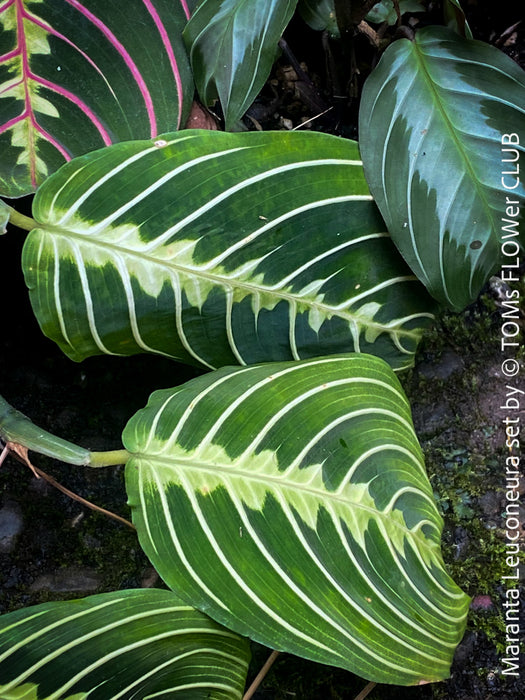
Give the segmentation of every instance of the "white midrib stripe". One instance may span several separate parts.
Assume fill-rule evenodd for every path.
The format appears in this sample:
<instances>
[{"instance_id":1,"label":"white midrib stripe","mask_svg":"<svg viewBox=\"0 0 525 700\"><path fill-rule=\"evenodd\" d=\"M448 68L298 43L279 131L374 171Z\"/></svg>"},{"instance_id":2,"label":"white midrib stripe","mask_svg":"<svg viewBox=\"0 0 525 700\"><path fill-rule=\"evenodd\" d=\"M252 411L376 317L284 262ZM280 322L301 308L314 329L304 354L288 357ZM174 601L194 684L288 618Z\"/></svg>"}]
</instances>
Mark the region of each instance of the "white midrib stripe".
<instances>
[{"instance_id":1,"label":"white midrib stripe","mask_svg":"<svg viewBox=\"0 0 525 700\"><path fill-rule=\"evenodd\" d=\"M217 558L236 584L247 597L252 601L255 606L261 610L276 623L287 631L311 645L319 648L333 656L336 652L330 647L311 637L295 627L277 613L260 598L254 592L251 588L240 575L223 553L213 533L212 532L196 498L191 484L185 483L183 487L190 502L194 513L204 534L213 547L215 553Z\"/></svg>"},{"instance_id":2,"label":"white midrib stripe","mask_svg":"<svg viewBox=\"0 0 525 700\"><path fill-rule=\"evenodd\" d=\"M288 163L260 173L235 184L209 200L186 216L164 232L144 248L148 250L157 247L183 229L190 223L231 196L246 188L279 174L304 168L330 165L361 166L361 161L331 158ZM247 150L250 146L233 148L201 156L185 163L164 175L101 221L96 223L90 231L90 235L95 236L102 230L112 224L118 217L127 212L167 182L182 173L201 163L240 151ZM371 194L348 195L350 200L360 200L373 201ZM67 217L59 221L61 227L67 221Z\"/></svg>"},{"instance_id":3,"label":"white midrib stripe","mask_svg":"<svg viewBox=\"0 0 525 700\"><path fill-rule=\"evenodd\" d=\"M140 258L141 261L147 260L154 264L190 277L194 275L209 281L218 286L226 286L245 291L247 295L256 295L270 293L278 299L290 303L295 302L303 306L318 310L328 317L335 316L343 319L349 323L363 324L363 320L358 313L344 313L342 309L328 305L318 301L308 299L290 292L278 291L274 288L242 282L229 277L216 275L196 269L189 268L172 262L168 262L112 244L98 241L97 245L110 251L115 254ZM366 326L389 334L398 319L393 319L387 324L367 320ZM420 332L396 328L394 333L412 338L419 338ZM85 236L68 233L68 238L79 240L86 244ZM433 318L432 314L422 312L418 314L413 314L410 318L424 317L429 316ZM107 261L111 261L110 256Z\"/></svg>"},{"instance_id":4,"label":"white midrib stripe","mask_svg":"<svg viewBox=\"0 0 525 700\"><path fill-rule=\"evenodd\" d=\"M216 478L218 473L224 480L239 479L244 483L253 482L266 488L266 494L273 494L273 490L280 494L288 490L314 497L318 509L326 502L341 507L359 509L368 514L369 519L377 521L387 520L389 527L395 527L401 531L404 537L425 543L428 539L417 529L410 529L391 519L390 513L363 504L355 501L351 502L342 495L326 489L314 488L306 484L284 481L282 476L272 476L248 471L224 465L212 464L178 456L172 458L134 453L132 458L142 462L158 465L164 472L169 471L175 474L175 483L179 484L184 481L191 481L191 476L187 479L188 468L196 470L201 473L207 473ZM155 481L159 496L162 501L166 516L166 523L171 530L173 526L171 519L167 515L170 511L165 494L166 482L159 474L159 469L151 470L151 474ZM142 507L147 514L147 499ZM192 485L192 492L197 488Z\"/></svg>"},{"instance_id":5,"label":"white midrib stripe","mask_svg":"<svg viewBox=\"0 0 525 700\"><path fill-rule=\"evenodd\" d=\"M428 66L431 61L442 61L444 52L439 52L438 57L427 51L424 43L413 42L411 45L412 49L412 55L415 59L417 73L424 84L424 88L427 94L430 94L430 101L439 117L442 125L463 164L464 172L468 173L477 200L481 205L488 219L492 224L492 230L496 232L498 225L497 217L498 213L493 210L488 201L486 192L488 188L481 183L478 174L475 170L452 120L447 111L447 100L444 93L448 91L436 82L429 71ZM470 65L479 66L476 62L470 61Z\"/></svg>"}]
</instances>

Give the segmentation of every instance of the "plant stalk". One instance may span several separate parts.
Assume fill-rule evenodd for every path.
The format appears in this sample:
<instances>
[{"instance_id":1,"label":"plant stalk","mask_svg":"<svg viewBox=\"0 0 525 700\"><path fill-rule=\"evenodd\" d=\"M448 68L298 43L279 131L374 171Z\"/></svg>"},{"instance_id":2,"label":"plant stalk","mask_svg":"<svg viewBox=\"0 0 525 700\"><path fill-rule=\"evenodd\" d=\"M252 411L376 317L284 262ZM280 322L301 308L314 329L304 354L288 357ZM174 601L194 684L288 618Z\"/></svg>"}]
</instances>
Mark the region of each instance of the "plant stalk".
<instances>
[{"instance_id":1,"label":"plant stalk","mask_svg":"<svg viewBox=\"0 0 525 700\"><path fill-rule=\"evenodd\" d=\"M22 214L16 210L12 207L8 205L2 200L0 200L2 209L7 209L9 216L8 222L20 228L25 230L30 231L38 226L38 223L32 218Z\"/></svg>"},{"instance_id":2,"label":"plant stalk","mask_svg":"<svg viewBox=\"0 0 525 700\"><path fill-rule=\"evenodd\" d=\"M90 459L88 465L93 468L112 466L125 464L131 455L127 450L123 449L118 450L95 452L89 452Z\"/></svg>"},{"instance_id":3,"label":"plant stalk","mask_svg":"<svg viewBox=\"0 0 525 700\"><path fill-rule=\"evenodd\" d=\"M12 443L20 445L30 450L69 464L94 467L111 466L125 463L131 454L125 449L103 452L92 452L56 436L34 424L31 420L11 406L4 398L0 395L0 437L5 444Z\"/></svg>"}]
</instances>

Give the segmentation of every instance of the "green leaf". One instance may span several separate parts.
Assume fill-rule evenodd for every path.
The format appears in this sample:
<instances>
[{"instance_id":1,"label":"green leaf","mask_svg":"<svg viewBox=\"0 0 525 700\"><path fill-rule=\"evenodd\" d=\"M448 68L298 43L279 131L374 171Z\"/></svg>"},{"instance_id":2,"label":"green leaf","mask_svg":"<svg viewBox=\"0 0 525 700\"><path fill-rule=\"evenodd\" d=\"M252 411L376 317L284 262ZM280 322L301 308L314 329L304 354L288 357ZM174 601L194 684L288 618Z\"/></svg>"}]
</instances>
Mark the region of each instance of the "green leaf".
<instances>
[{"instance_id":1,"label":"green leaf","mask_svg":"<svg viewBox=\"0 0 525 700\"><path fill-rule=\"evenodd\" d=\"M473 39L473 34L467 21L459 0L444 0L443 10L444 16L448 26L459 34L469 39Z\"/></svg>"},{"instance_id":2,"label":"green leaf","mask_svg":"<svg viewBox=\"0 0 525 700\"><path fill-rule=\"evenodd\" d=\"M123 442L132 455L126 466L126 488L140 544L166 583L187 600L229 628L269 646L324 663L339 666L375 681L408 685L447 678L454 650L463 633L469 601L445 572L440 550L441 523L413 427L408 402L392 370L379 358L353 354L296 362L226 368L190 381L182 387L156 392L124 429Z\"/></svg>"},{"instance_id":3,"label":"green leaf","mask_svg":"<svg viewBox=\"0 0 525 700\"><path fill-rule=\"evenodd\" d=\"M27 417L15 409L0 395L0 438L5 443L11 442L23 446L29 450L34 450L42 454L76 465L88 465L90 460L90 451L52 434L36 425Z\"/></svg>"},{"instance_id":4,"label":"green leaf","mask_svg":"<svg viewBox=\"0 0 525 700\"><path fill-rule=\"evenodd\" d=\"M0 12L0 193L10 197L17 197L34 191L47 176L73 157L119 141L156 136L159 132L174 131L184 124L192 101L194 87L181 33L188 17L184 0L128 0L123 3L104 0L63 0L22 2L3 2Z\"/></svg>"},{"instance_id":5,"label":"green leaf","mask_svg":"<svg viewBox=\"0 0 525 700\"><path fill-rule=\"evenodd\" d=\"M313 29L319 31L326 30L332 37L339 37L340 33L335 12L335 5L334 0L299 0L297 8L299 13L305 22Z\"/></svg>"},{"instance_id":6,"label":"green leaf","mask_svg":"<svg viewBox=\"0 0 525 700\"><path fill-rule=\"evenodd\" d=\"M422 286L408 270L390 240L368 190L356 143L321 134L276 132L231 134L205 131L184 131L151 141L120 144L73 161L47 181L34 198L34 217L41 225L30 232L23 250L23 267L34 311L44 332L75 360L103 352L126 355L151 351L210 368L263 361L300 359L317 355L356 350L381 355L399 369L410 365L423 330L432 318L432 306Z\"/></svg>"},{"instance_id":7,"label":"green leaf","mask_svg":"<svg viewBox=\"0 0 525 700\"><path fill-rule=\"evenodd\" d=\"M193 14L184 31L184 36L188 49L197 89L204 103L210 104L218 97L221 103L227 130L231 130L253 101L267 79L277 54L278 42L295 9L298 0L203 0Z\"/></svg>"},{"instance_id":8,"label":"green leaf","mask_svg":"<svg viewBox=\"0 0 525 700\"><path fill-rule=\"evenodd\" d=\"M383 0L372 7L370 11L366 16L366 20L375 23L387 22L388 25L392 26L397 23L398 19L397 13L394 4L393 0ZM410 12L424 12L425 8L419 0L399 0L399 10L401 15Z\"/></svg>"},{"instance_id":9,"label":"green leaf","mask_svg":"<svg viewBox=\"0 0 525 700\"><path fill-rule=\"evenodd\" d=\"M335 10L335 0L299 0L298 9L305 22L315 30L327 30L333 37L339 37L340 33L338 28ZM380 0L368 13L365 19L370 22L377 23L381 23L386 21L389 25L394 25L398 19L393 0ZM399 0L399 8L401 15L407 12L421 12L426 10L419 0Z\"/></svg>"},{"instance_id":10,"label":"green leaf","mask_svg":"<svg viewBox=\"0 0 525 700\"><path fill-rule=\"evenodd\" d=\"M501 251L502 240L518 241L518 216L509 218L508 201L523 202L525 187L507 172L516 170L517 159L524 151L523 143L514 143L522 133L525 113L525 74L512 60L496 49L484 43L465 39L448 28L429 27L417 33L414 43L404 39L392 43L365 84L360 109L360 146L368 182L394 241L410 266L437 300L455 310L460 310L476 298L485 282L506 260ZM501 226L512 225L505 232Z\"/></svg>"},{"instance_id":11,"label":"green leaf","mask_svg":"<svg viewBox=\"0 0 525 700\"><path fill-rule=\"evenodd\" d=\"M143 589L100 594L74 601L45 603L0 616L0 695L2 700L85 699L93 700L182 697L186 700L241 700L250 656L248 642L218 625L201 613L188 606L170 591Z\"/></svg>"}]
</instances>

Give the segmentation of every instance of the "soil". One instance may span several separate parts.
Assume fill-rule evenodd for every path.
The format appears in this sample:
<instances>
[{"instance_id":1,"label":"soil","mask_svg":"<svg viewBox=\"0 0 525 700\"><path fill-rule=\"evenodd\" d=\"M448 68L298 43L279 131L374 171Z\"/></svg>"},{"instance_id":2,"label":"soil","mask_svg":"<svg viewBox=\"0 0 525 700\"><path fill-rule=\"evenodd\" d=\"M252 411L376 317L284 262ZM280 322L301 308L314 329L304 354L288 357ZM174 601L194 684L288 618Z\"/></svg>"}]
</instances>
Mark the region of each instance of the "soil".
<instances>
[{"instance_id":1,"label":"soil","mask_svg":"<svg viewBox=\"0 0 525 700\"><path fill-rule=\"evenodd\" d=\"M502 402L506 381L501 373L500 332L501 320L497 280L492 280L478 301L461 314L443 314L421 345L414 368L401 377L413 407L414 422L425 454L430 479L445 520L443 543L445 560L453 577L473 599L467 632L456 653L451 678L444 683L412 688L376 686L368 697L374 700L417 699L450 700L517 700L525 696L520 678L502 675L505 646L502 575L505 570L504 509L505 455ZM43 337L31 311L19 264L24 233L10 227L9 234L0 238L0 297L3 301L0 338L0 390L5 399L44 428L92 450L119 449L119 435L130 416L144 404L153 389L173 386L199 374L199 370L156 357L142 356L127 358L96 357L75 365L50 341ZM89 509L55 489L9 455L0 469L0 613L49 600L61 600L109 590L163 585L142 552L131 529ZM342 60L335 42L322 43L320 35L293 22L285 36L286 44L272 76L245 120L248 128L292 128L314 117L310 127L354 138L360 83L376 59L376 52L364 35L357 36L352 52L356 68L351 84L341 85L337 70L330 72L326 45L334 55L335 66ZM255 695L260 700L352 700L367 683L350 673L282 654ZM36 455L33 462L75 493L126 518L128 514L121 467L94 470L72 467ZM469 1L466 14L476 37L497 44L521 65L525 65L524 25L506 33L520 18L514 3ZM270 651L254 644L251 679L264 662Z\"/></svg>"}]
</instances>

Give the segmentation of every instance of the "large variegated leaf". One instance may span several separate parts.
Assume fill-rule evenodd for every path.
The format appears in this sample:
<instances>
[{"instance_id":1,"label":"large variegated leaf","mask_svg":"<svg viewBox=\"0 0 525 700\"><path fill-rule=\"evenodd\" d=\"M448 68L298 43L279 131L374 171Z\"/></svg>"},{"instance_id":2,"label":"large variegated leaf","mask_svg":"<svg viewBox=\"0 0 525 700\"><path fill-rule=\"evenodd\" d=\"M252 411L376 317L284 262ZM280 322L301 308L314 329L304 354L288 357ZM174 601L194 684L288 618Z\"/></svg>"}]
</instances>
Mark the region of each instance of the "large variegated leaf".
<instances>
[{"instance_id":1,"label":"large variegated leaf","mask_svg":"<svg viewBox=\"0 0 525 700\"><path fill-rule=\"evenodd\" d=\"M132 455L126 466L126 487L141 545L167 584L193 604L233 630L275 648L348 669L377 682L412 684L446 678L456 645L463 634L468 600L444 571L440 550L441 523L412 424L408 402L392 370L379 358L357 354L226 369L199 377L178 388L156 392L125 428L123 442Z\"/></svg>"},{"instance_id":2,"label":"large variegated leaf","mask_svg":"<svg viewBox=\"0 0 525 700\"><path fill-rule=\"evenodd\" d=\"M250 105L266 81L277 53L278 42L295 9L298 0L203 0L192 15L184 33L197 88L203 102L210 103L218 96L223 110L227 130L231 130Z\"/></svg>"},{"instance_id":3,"label":"large variegated leaf","mask_svg":"<svg viewBox=\"0 0 525 700\"><path fill-rule=\"evenodd\" d=\"M171 591L145 589L101 594L74 601L45 603L0 616L0 697L4 700L26 699L115 700L180 697L186 700L234 700L242 697L250 654L247 641L219 625L183 602Z\"/></svg>"},{"instance_id":4,"label":"large variegated leaf","mask_svg":"<svg viewBox=\"0 0 525 700\"><path fill-rule=\"evenodd\" d=\"M156 352L209 367L291 359L355 350L381 355L398 368L410 365L422 331L431 318L431 301L394 248L369 193L355 142L319 134L274 132L230 134L202 131L184 131L153 141L120 144L71 162L46 182L36 195L33 214L40 226L29 234L22 259L33 306L44 333L55 340L73 360L104 352L118 354Z\"/></svg>"},{"instance_id":5,"label":"large variegated leaf","mask_svg":"<svg viewBox=\"0 0 525 700\"><path fill-rule=\"evenodd\" d=\"M459 310L475 299L488 278L503 263L502 242L510 239L519 240L517 205L525 196L525 187L515 174L520 152L524 153L523 128L525 121L525 73L509 58L495 48L481 42L468 40L447 28L429 27L417 33L414 42L404 39L391 44L365 84L360 111L360 146L368 182L394 241L409 264L434 297L451 308ZM511 254L516 244L507 243L506 254Z\"/></svg>"},{"instance_id":6,"label":"large variegated leaf","mask_svg":"<svg viewBox=\"0 0 525 700\"><path fill-rule=\"evenodd\" d=\"M10 0L0 3L0 191L4 196L15 197L32 192L47 176L73 157L118 141L154 136L161 132L176 130L183 122L192 102L193 84L182 36L188 13L184 0L127 0L121 3L102 0Z\"/></svg>"}]
</instances>

